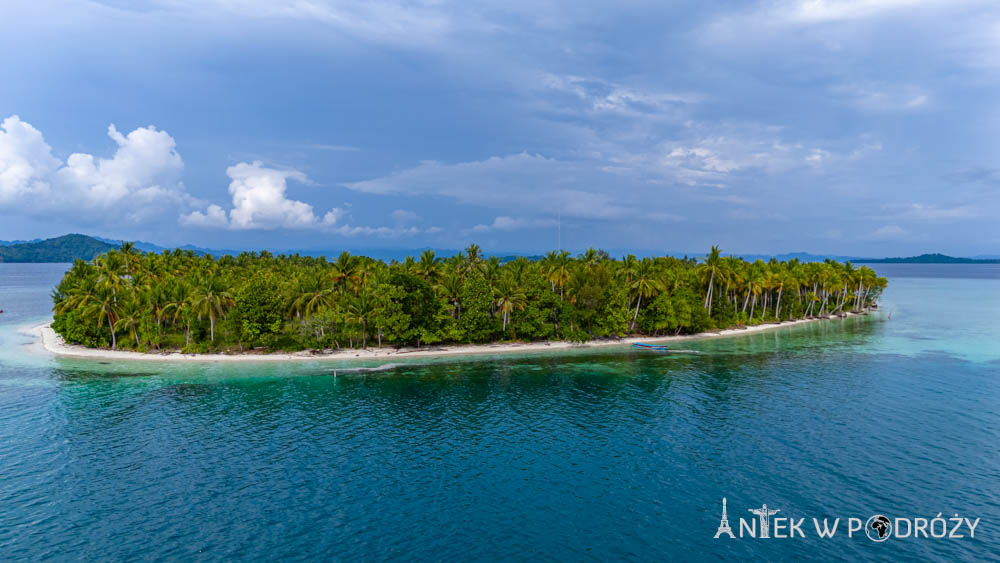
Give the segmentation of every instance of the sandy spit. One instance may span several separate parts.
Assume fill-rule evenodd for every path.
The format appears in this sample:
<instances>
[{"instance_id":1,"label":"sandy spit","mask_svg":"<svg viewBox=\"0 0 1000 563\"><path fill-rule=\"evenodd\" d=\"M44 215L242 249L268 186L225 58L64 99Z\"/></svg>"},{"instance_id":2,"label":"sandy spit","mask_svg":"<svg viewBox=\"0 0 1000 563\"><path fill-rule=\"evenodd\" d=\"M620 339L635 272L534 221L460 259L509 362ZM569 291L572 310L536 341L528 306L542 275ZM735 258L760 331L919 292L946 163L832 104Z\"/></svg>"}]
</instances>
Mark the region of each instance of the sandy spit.
<instances>
[{"instance_id":1,"label":"sandy spit","mask_svg":"<svg viewBox=\"0 0 1000 563\"><path fill-rule=\"evenodd\" d=\"M178 352L160 353L147 353L88 348L83 346L68 344L51 327L49 323L27 328L21 332L37 337L45 351L61 357L102 360L124 360L186 362L270 362L391 359L418 358L430 358L471 355L490 355L506 353L524 353L619 346L628 346L637 342L665 344L687 340L716 338L777 329L812 322L838 318L837 315L709 332L692 335L651 338L633 337L614 340L603 340L580 343L557 341L526 343L506 343L463 345L436 345L417 348L384 348L351 349L265 354L182 354ZM857 313L847 313L851 317Z\"/></svg>"}]
</instances>

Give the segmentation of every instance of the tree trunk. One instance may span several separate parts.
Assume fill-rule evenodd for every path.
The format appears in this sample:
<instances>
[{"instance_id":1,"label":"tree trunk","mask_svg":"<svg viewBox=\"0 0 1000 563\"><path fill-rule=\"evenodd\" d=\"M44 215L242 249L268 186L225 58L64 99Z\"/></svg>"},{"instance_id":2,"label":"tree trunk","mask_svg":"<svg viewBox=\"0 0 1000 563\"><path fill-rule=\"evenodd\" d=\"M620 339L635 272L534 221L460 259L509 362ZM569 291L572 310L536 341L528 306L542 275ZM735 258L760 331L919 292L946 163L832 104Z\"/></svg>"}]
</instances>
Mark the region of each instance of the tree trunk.
<instances>
[{"instance_id":1,"label":"tree trunk","mask_svg":"<svg viewBox=\"0 0 1000 563\"><path fill-rule=\"evenodd\" d=\"M714 280L714 275L715 271L713 267L710 277L710 282L708 288L705 305L708 310L710 316L711 316L712 300L712 292Z\"/></svg>"},{"instance_id":2,"label":"tree trunk","mask_svg":"<svg viewBox=\"0 0 1000 563\"><path fill-rule=\"evenodd\" d=\"M632 325L630 330L634 333L638 313L640 308L642 295L640 291L638 296L636 310L635 308L635 313L633 317L631 325Z\"/></svg>"},{"instance_id":3,"label":"tree trunk","mask_svg":"<svg viewBox=\"0 0 1000 563\"><path fill-rule=\"evenodd\" d=\"M116 349L116 337L113 325L112 317L109 312L107 315L112 341L112 350Z\"/></svg>"}]
</instances>

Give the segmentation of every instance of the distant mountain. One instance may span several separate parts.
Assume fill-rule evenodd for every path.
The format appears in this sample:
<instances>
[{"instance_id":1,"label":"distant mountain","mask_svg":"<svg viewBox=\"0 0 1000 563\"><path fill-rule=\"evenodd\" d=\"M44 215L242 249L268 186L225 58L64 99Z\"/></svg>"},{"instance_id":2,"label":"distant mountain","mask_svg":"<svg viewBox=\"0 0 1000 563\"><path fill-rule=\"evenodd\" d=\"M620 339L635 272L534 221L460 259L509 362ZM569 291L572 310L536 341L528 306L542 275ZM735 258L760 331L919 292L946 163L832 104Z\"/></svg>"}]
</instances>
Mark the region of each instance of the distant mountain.
<instances>
[{"instance_id":1,"label":"distant mountain","mask_svg":"<svg viewBox=\"0 0 1000 563\"><path fill-rule=\"evenodd\" d=\"M20 243L0 246L0 262L71 262L78 258L89 260L118 246L106 243L85 235L77 234L70 234L59 237L35 242Z\"/></svg>"},{"instance_id":2,"label":"distant mountain","mask_svg":"<svg viewBox=\"0 0 1000 563\"><path fill-rule=\"evenodd\" d=\"M42 240L37 238L32 240L18 240L6 241L0 240L0 246L8 246L20 244L38 242Z\"/></svg>"},{"instance_id":3,"label":"distant mountain","mask_svg":"<svg viewBox=\"0 0 1000 563\"><path fill-rule=\"evenodd\" d=\"M0 262L70 262L77 258L89 260L102 253L120 246L121 241L78 234L72 234L46 240L37 239L30 241L0 241ZM816 262L830 259L842 262L849 261L857 263L974 264L1000 264L1000 257L994 255L971 258L954 257L936 253L911 257L873 258L839 255L829 255L795 252L780 254L731 254L749 261L759 259L767 261L773 258L783 261L797 259L801 262ZM439 259L465 253L459 249L421 248L344 248L333 250L271 250L276 255L324 256L329 260L334 260L345 250L354 255L362 255L386 261L401 261L410 256L418 258L421 252L431 249ZM633 252L626 249L614 249L607 252L614 257L634 254L640 257L651 256L665 256L702 258L705 253L689 253L638 251ZM237 256L244 251L211 249L185 244L180 250L189 250L198 255L210 254L215 257L227 255ZM542 257L536 253L524 252L484 252L484 256L497 256L504 262L520 257L536 260ZM172 248L138 240L135 245L138 250L159 254Z\"/></svg>"},{"instance_id":4,"label":"distant mountain","mask_svg":"<svg viewBox=\"0 0 1000 563\"><path fill-rule=\"evenodd\" d=\"M938 253L924 254L914 257L898 258L868 259L863 261L867 263L898 263L921 264L1000 264L1000 259L980 259L953 257Z\"/></svg>"}]
</instances>

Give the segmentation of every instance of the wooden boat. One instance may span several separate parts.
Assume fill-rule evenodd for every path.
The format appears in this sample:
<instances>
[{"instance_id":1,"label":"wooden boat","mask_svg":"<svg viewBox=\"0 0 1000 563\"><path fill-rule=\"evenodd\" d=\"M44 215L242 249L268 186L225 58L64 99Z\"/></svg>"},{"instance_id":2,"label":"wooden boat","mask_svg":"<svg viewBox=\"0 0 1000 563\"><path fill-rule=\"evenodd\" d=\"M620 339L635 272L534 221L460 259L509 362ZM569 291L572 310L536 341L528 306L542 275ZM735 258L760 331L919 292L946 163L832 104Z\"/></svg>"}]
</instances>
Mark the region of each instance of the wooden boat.
<instances>
[{"instance_id":1,"label":"wooden boat","mask_svg":"<svg viewBox=\"0 0 1000 563\"><path fill-rule=\"evenodd\" d=\"M632 343L633 348L665 353L676 354L701 354L701 352L694 350L671 349L664 345L658 345L642 343Z\"/></svg>"}]
</instances>

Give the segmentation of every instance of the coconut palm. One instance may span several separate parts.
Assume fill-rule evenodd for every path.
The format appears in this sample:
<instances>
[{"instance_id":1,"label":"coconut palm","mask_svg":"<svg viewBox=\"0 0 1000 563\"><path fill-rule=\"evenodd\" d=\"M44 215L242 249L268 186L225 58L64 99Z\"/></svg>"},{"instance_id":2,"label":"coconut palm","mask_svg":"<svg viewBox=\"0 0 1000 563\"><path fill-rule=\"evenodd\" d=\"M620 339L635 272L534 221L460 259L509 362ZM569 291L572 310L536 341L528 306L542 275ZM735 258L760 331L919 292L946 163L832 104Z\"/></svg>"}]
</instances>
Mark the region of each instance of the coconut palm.
<instances>
[{"instance_id":1,"label":"coconut palm","mask_svg":"<svg viewBox=\"0 0 1000 563\"><path fill-rule=\"evenodd\" d=\"M553 252L552 261L546 273L546 281L550 282L553 290L558 286L560 294L560 299L562 299L564 294L564 288L570 277L570 256L568 252L564 251L557 253Z\"/></svg>"},{"instance_id":2,"label":"coconut palm","mask_svg":"<svg viewBox=\"0 0 1000 563\"><path fill-rule=\"evenodd\" d=\"M516 310L525 310L527 298L523 290L515 285L511 279L501 279L494 291L496 297L495 302L496 308L502 315L503 326L502 331L506 332L507 327L510 322L512 312Z\"/></svg>"},{"instance_id":3,"label":"coconut palm","mask_svg":"<svg viewBox=\"0 0 1000 563\"><path fill-rule=\"evenodd\" d=\"M235 303L232 294L225 290L214 276L208 275L200 280L194 289L191 299L191 305L193 312L199 320L206 316L210 319L210 339L213 343L215 339L215 323L216 319L224 316L226 311Z\"/></svg>"},{"instance_id":4,"label":"coconut palm","mask_svg":"<svg viewBox=\"0 0 1000 563\"><path fill-rule=\"evenodd\" d=\"M707 276L707 287L705 295L704 307L709 311L709 315L711 315L713 293L715 278L722 264L720 250L718 246L713 245L703 264L699 268L699 273L703 278Z\"/></svg>"},{"instance_id":5,"label":"coconut palm","mask_svg":"<svg viewBox=\"0 0 1000 563\"><path fill-rule=\"evenodd\" d=\"M636 322L642 301L643 297L649 298L656 295L658 292L663 290L663 285L655 270L653 261L648 258L644 258L636 267L634 277L631 283L630 289L637 295L635 311L632 318L630 329L634 331Z\"/></svg>"}]
</instances>

